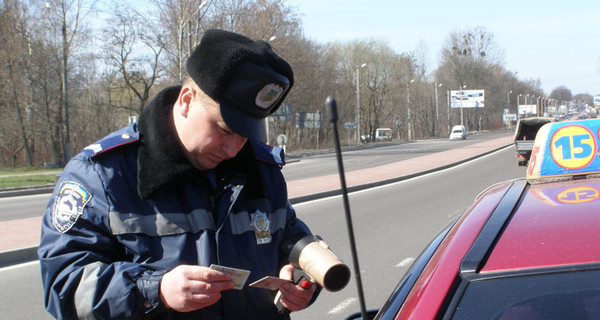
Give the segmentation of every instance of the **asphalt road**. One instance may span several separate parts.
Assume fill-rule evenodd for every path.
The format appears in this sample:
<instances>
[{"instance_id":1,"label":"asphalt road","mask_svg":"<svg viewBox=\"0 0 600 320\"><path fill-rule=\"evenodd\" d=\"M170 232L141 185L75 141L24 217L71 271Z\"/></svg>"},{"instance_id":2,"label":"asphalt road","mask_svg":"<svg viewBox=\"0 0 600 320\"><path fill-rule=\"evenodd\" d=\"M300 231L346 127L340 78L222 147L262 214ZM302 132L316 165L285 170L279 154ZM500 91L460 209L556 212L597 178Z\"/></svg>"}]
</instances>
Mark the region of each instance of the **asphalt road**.
<instances>
[{"instance_id":1,"label":"asphalt road","mask_svg":"<svg viewBox=\"0 0 600 320\"><path fill-rule=\"evenodd\" d=\"M360 262L363 287L368 308L376 308L381 305L412 261L436 233L453 218L460 214L485 187L496 182L524 175L524 168L516 167L513 147L451 169L390 185L357 192L350 195L351 207ZM34 262L0 269L0 319L52 319L43 309L41 282L38 262ZM345 229L346 223L340 196L295 205L299 217L308 223L315 233L323 236L335 252L353 268ZM359 311L354 275L346 289L336 293L325 292L310 309L293 314L292 319L342 319L351 312Z\"/></svg>"},{"instance_id":2,"label":"asphalt road","mask_svg":"<svg viewBox=\"0 0 600 320\"><path fill-rule=\"evenodd\" d=\"M4 198L0 197L0 221L6 221L37 217L41 216L50 198L50 193L33 195L26 196L6 197Z\"/></svg>"}]
</instances>

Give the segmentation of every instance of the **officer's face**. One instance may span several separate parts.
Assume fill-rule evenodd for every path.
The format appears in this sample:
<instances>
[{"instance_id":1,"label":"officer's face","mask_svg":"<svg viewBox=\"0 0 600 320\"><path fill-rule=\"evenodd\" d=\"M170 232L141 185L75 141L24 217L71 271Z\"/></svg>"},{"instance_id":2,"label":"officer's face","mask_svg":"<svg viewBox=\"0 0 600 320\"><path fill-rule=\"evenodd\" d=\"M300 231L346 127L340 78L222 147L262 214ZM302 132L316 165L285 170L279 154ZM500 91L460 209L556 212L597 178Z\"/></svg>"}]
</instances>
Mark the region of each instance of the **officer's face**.
<instances>
[{"instance_id":1,"label":"officer's face","mask_svg":"<svg viewBox=\"0 0 600 320\"><path fill-rule=\"evenodd\" d=\"M195 167L201 170L207 170L212 169L225 160L232 158L241 150L247 139L231 131L224 121L220 113L218 103L207 96L203 93L190 88L186 93L184 86L180 95L181 103L179 99L174 108L174 116L175 126L187 157L191 164ZM196 91L195 95L192 93Z\"/></svg>"}]
</instances>

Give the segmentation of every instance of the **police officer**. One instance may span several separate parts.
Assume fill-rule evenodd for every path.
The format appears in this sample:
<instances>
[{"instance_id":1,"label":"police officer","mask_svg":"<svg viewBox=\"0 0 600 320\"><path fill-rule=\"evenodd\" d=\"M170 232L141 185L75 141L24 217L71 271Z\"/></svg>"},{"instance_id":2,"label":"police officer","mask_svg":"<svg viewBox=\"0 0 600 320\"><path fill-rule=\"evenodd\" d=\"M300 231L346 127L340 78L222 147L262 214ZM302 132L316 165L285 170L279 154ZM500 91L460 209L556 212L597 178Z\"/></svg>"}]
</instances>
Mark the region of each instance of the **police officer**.
<instances>
[{"instance_id":1,"label":"police officer","mask_svg":"<svg viewBox=\"0 0 600 320\"><path fill-rule=\"evenodd\" d=\"M293 84L293 73L288 63L273 52L267 42L253 40L238 34L215 29L207 31L185 65L190 76L181 86L167 88L159 93L140 115L139 122L115 132L89 146L70 161L63 171L44 215L39 250L46 309L57 319L289 319L288 315L279 313L273 302L276 291L245 286L233 290L236 280L228 272L208 267L215 265L249 271L247 284L270 275L290 280L293 268L288 262L289 244L311 232L298 218L288 201L285 182L280 170L284 163L282 150L262 143L266 138L265 118L277 109ZM281 302L288 310L295 311L308 307L320 288L305 289L287 282L280 289L283 295Z\"/></svg>"}]
</instances>

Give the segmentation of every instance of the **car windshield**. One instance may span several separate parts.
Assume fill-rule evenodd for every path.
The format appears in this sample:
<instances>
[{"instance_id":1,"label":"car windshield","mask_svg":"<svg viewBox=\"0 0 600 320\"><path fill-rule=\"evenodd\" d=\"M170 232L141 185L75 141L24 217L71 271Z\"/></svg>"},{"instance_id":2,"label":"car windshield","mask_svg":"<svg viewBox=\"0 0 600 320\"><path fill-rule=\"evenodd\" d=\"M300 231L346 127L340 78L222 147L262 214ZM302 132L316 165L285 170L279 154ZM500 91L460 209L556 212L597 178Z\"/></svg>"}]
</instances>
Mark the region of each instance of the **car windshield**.
<instances>
[{"instance_id":1,"label":"car windshield","mask_svg":"<svg viewBox=\"0 0 600 320\"><path fill-rule=\"evenodd\" d=\"M454 133L462 133L462 130L458 129L457 129L452 132Z\"/></svg>"},{"instance_id":2,"label":"car windshield","mask_svg":"<svg viewBox=\"0 0 600 320\"><path fill-rule=\"evenodd\" d=\"M540 319L594 319L600 312L600 270L583 271L507 277L473 281L468 286L452 318L454 319L534 320Z\"/></svg>"}]
</instances>

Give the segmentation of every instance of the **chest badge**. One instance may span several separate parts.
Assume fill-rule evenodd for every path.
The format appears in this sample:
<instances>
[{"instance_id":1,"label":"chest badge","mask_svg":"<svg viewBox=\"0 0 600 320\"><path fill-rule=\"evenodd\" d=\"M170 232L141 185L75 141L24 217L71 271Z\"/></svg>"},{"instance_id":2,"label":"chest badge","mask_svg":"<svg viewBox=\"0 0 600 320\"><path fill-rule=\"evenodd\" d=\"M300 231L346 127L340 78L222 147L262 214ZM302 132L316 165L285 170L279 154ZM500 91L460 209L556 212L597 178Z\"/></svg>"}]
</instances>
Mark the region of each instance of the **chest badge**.
<instances>
[{"instance_id":1,"label":"chest badge","mask_svg":"<svg viewBox=\"0 0 600 320\"><path fill-rule=\"evenodd\" d=\"M251 214L251 220L250 225L255 233L257 244L266 244L271 242L272 237L271 239L270 221L266 213L259 210L258 209L255 213Z\"/></svg>"}]
</instances>

